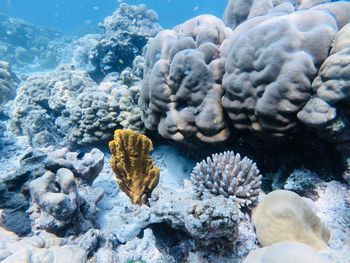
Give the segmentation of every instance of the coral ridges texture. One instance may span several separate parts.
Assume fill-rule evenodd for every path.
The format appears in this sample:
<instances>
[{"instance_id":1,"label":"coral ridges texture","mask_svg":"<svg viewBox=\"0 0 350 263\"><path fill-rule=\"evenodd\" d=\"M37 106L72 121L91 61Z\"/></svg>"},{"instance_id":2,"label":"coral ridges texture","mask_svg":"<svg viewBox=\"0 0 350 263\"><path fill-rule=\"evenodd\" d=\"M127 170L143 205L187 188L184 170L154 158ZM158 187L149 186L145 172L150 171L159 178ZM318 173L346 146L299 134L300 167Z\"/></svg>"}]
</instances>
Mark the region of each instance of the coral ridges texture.
<instances>
[{"instance_id":1,"label":"coral ridges texture","mask_svg":"<svg viewBox=\"0 0 350 263\"><path fill-rule=\"evenodd\" d=\"M179 141L184 141L194 136L205 142L220 142L229 138L229 128L251 131L255 134L290 138L303 131L305 122L301 123L297 115L310 100L314 94L313 82L318 80L317 75L324 74L324 69L318 70L329 56L329 52L340 30L350 21L350 2L310 1L229 1L226 11L225 22L228 27L219 19L208 16L198 16L170 30L161 31L149 44L146 54L144 79L139 103L143 111L143 118L146 128L158 131L164 137ZM329 114L335 114L333 109Z\"/></svg>"}]
</instances>

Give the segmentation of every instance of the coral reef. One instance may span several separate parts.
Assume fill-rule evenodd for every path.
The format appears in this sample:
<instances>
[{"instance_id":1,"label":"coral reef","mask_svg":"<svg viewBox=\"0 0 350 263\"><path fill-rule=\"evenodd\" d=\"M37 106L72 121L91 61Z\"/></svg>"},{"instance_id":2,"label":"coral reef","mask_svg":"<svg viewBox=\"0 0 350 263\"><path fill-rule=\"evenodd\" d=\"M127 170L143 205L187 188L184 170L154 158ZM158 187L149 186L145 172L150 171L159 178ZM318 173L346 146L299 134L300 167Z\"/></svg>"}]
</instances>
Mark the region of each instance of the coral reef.
<instances>
[{"instance_id":1,"label":"coral reef","mask_svg":"<svg viewBox=\"0 0 350 263\"><path fill-rule=\"evenodd\" d=\"M4 61L0 61L0 114L2 114L3 110L4 104L15 97L16 93L17 86L19 82L19 80L13 72L12 72L10 67L8 63Z\"/></svg>"},{"instance_id":2,"label":"coral reef","mask_svg":"<svg viewBox=\"0 0 350 263\"><path fill-rule=\"evenodd\" d=\"M112 154L112 158L110 162L112 168L116 176L120 189L126 193L134 204L145 204L147 196L154 188L158 183L160 171L155 165L149 153L153 150L153 145L150 139L146 137L146 136L130 130L123 130L117 129L114 134L114 139L108 143Z\"/></svg>"},{"instance_id":3,"label":"coral reef","mask_svg":"<svg viewBox=\"0 0 350 263\"><path fill-rule=\"evenodd\" d=\"M76 40L66 47L63 53L60 63L70 65L77 69L83 70L87 71L92 78L98 82L102 81L105 76L111 73L119 73L128 68L132 68L134 64L134 60L143 53L143 49L149 39L153 37L162 29L158 23L158 17L155 11L148 9L143 5L134 6L122 3L116 11L110 16L105 19L100 25L104 30L104 34L88 34ZM142 72L139 76L142 77Z\"/></svg>"},{"instance_id":4,"label":"coral reef","mask_svg":"<svg viewBox=\"0 0 350 263\"><path fill-rule=\"evenodd\" d=\"M82 263L86 262L87 258L86 252L78 246L73 244L69 244L66 240L45 232L39 232L31 237L26 237L21 239L15 234L0 227L0 249L1 253L0 257L0 261L6 263L30 262L35 263L43 262L43 258L47 263L63 263L67 262L76 263Z\"/></svg>"},{"instance_id":5,"label":"coral reef","mask_svg":"<svg viewBox=\"0 0 350 263\"><path fill-rule=\"evenodd\" d=\"M12 114L12 125L17 133L29 136L34 144L39 133L47 132L47 141L43 140L43 145L37 146L46 146L50 143L53 144L59 141L68 134L71 127L67 105L70 101L75 99L83 90L97 86L86 73L82 71L62 68L52 72L36 74L31 75L26 81L21 84L14 102L14 108Z\"/></svg>"},{"instance_id":6,"label":"coral reef","mask_svg":"<svg viewBox=\"0 0 350 263\"><path fill-rule=\"evenodd\" d=\"M244 263L264 263L262 262L277 263L282 262L291 263L295 262L302 263L329 263L331 262L321 255L316 250L309 246L301 243L285 242L280 242L268 247L261 248L257 250L251 252L248 256L244 261Z\"/></svg>"},{"instance_id":7,"label":"coral reef","mask_svg":"<svg viewBox=\"0 0 350 263\"><path fill-rule=\"evenodd\" d=\"M58 31L37 26L23 20L9 17L1 13L0 18L0 57L4 60L8 61L16 72L31 72L41 70L45 70L56 67L62 56L64 47L71 42L71 37L63 37Z\"/></svg>"},{"instance_id":8,"label":"coral reef","mask_svg":"<svg viewBox=\"0 0 350 263\"><path fill-rule=\"evenodd\" d=\"M142 49L150 38L153 37L162 29L158 23L158 17L155 11L147 9L145 5L141 5L135 6L122 3L112 16L107 17L101 25L105 32L98 44L93 47L90 52L90 59L91 63L96 69L96 71L105 75L111 72L120 72L127 67L131 67L135 57L142 54Z\"/></svg>"},{"instance_id":9,"label":"coral reef","mask_svg":"<svg viewBox=\"0 0 350 263\"><path fill-rule=\"evenodd\" d=\"M50 145L67 142L73 144L85 145L102 144L110 140L116 128L123 127L143 131L143 125L141 121L141 109L137 106L139 78L136 74L140 61L135 60L135 69L126 68L119 78L108 77L99 86L84 71L63 67L51 72L31 75L20 87L14 103L14 109L12 113L12 125L16 132L30 137L33 147L46 147Z\"/></svg>"},{"instance_id":10,"label":"coral reef","mask_svg":"<svg viewBox=\"0 0 350 263\"><path fill-rule=\"evenodd\" d=\"M270 193L266 196L264 198L253 211L252 220L256 228L257 238L262 246L269 246L279 242L287 241L288 242L299 242L304 243L318 250L328 249L327 244L330 238L330 232L317 216L312 210L311 206L298 195L290 191L284 190L277 190Z\"/></svg>"},{"instance_id":11,"label":"coral reef","mask_svg":"<svg viewBox=\"0 0 350 263\"><path fill-rule=\"evenodd\" d=\"M192 181L197 193L201 196L206 194L221 195L234 201L241 207L254 205L259 197L262 176L260 175L255 163L246 157L245 156L242 160L240 155L231 151L218 154L214 154L196 165L192 172L191 177Z\"/></svg>"},{"instance_id":12,"label":"coral reef","mask_svg":"<svg viewBox=\"0 0 350 263\"><path fill-rule=\"evenodd\" d=\"M221 81L224 70L223 60L220 59L221 46L230 35L232 30L225 27L221 20L213 16L204 15L192 19L176 27L172 30L164 30L151 40L147 49L143 84L139 103L143 111L143 120L147 129L153 130L157 129L162 136L178 141L182 141L192 136L197 136L201 141L212 142L223 141L229 137L229 131L224 121L224 115L220 100L223 94Z\"/></svg>"}]
</instances>

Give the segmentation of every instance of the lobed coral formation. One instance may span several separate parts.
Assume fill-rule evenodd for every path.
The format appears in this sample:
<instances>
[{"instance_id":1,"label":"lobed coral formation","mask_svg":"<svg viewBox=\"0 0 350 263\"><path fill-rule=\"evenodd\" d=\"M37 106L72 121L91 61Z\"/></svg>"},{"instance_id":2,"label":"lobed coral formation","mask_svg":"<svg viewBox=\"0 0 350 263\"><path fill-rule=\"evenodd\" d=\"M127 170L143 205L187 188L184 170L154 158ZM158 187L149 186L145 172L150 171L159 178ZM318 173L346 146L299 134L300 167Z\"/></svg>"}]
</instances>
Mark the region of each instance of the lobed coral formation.
<instances>
[{"instance_id":1,"label":"lobed coral formation","mask_svg":"<svg viewBox=\"0 0 350 263\"><path fill-rule=\"evenodd\" d=\"M296 12L288 15L274 16L244 31L231 41L225 67L225 74L223 78L223 86L226 92L221 103L228 113L234 127L238 129L249 129L255 132L264 132L281 137L297 126L297 120L296 115L310 98L312 77L317 73L318 66L327 58L329 49L337 31L337 24L333 17L326 13L317 11L310 11L306 12ZM313 44L317 42L317 47Z\"/></svg>"},{"instance_id":2,"label":"lobed coral formation","mask_svg":"<svg viewBox=\"0 0 350 263\"><path fill-rule=\"evenodd\" d=\"M218 154L214 154L196 165L191 174L191 180L195 188L196 192L200 195L210 194L215 195L220 195L233 200L241 207L250 206L256 202L260 193L261 177L255 163L246 157L242 158L237 152L236 156L233 151Z\"/></svg>"},{"instance_id":3,"label":"lobed coral formation","mask_svg":"<svg viewBox=\"0 0 350 263\"><path fill-rule=\"evenodd\" d=\"M300 196L293 192L285 190L277 190L270 193L266 196L264 198L253 211L252 220L256 229L257 238L262 246L269 246L279 242L299 242L304 243L318 250L323 250L328 248L327 243L330 238L330 232L313 211L310 205L303 200Z\"/></svg>"},{"instance_id":4,"label":"lobed coral formation","mask_svg":"<svg viewBox=\"0 0 350 263\"><path fill-rule=\"evenodd\" d=\"M332 2L329 0L269 0L229 0L226 7L224 15L224 20L225 24L233 29L237 27L241 24L248 20L254 20L254 18L261 17L267 15L281 14L282 13L286 14L294 12L300 10L304 10L309 9L320 4Z\"/></svg>"},{"instance_id":5,"label":"lobed coral formation","mask_svg":"<svg viewBox=\"0 0 350 263\"><path fill-rule=\"evenodd\" d=\"M112 154L112 158L110 162L112 168L117 178L120 189L129 196L133 204L142 204L146 203L146 197L154 188L158 183L160 171L154 164L152 159L149 154L153 149L153 145L150 139L146 137L146 136L130 130L123 130L117 129L114 134L114 140L109 142L109 147Z\"/></svg>"},{"instance_id":6,"label":"lobed coral formation","mask_svg":"<svg viewBox=\"0 0 350 263\"><path fill-rule=\"evenodd\" d=\"M143 118L146 128L153 130L158 129L159 133L164 137L179 141L195 136L203 141L212 142L223 141L229 137L229 131L224 121L224 115L220 100L223 94L223 89L221 83L222 76L224 72L224 62L220 59L221 47L225 41L231 34L231 30L225 26L221 20L213 16L204 15L192 19L176 27L172 30L164 30L151 40L147 49L143 83L139 103L143 111Z\"/></svg>"},{"instance_id":7,"label":"lobed coral formation","mask_svg":"<svg viewBox=\"0 0 350 263\"><path fill-rule=\"evenodd\" d=\"M309 101L313 108L318 103L322 112L326 106L311 99L313 92L312 83L317 80L317 74L323 74L324 69L319 70L322 64L327 58L338 33L350 20L350 2L310 1L245 1L233 0L228 3L225 16L226 25L234 30L227 28L221 20L212 17L202 16L192 19L170 30L161 31L150 43L147 50L144 80L141 92L140 103L146 128L153 130L157 129L162 136L181 142L188 141L194 135L203 141L215 143L226 140L229 136L229 127L239 130L249 130L260 137L295 138L305 130L297 115ZM334 110L324 111L328 118L334 118L335 114Z\"/></svg>"}]
</instances>

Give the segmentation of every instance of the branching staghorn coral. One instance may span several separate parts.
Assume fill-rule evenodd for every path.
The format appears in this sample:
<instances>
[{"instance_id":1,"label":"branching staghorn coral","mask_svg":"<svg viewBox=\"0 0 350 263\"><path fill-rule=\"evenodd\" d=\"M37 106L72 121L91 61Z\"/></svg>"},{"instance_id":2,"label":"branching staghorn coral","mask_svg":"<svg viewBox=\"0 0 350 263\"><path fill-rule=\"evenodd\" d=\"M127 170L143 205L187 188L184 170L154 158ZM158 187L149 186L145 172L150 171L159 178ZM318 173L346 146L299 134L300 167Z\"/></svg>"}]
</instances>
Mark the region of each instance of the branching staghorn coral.
<instances>
[{"instance_id":1,"label":"branching staghorn coral","mask_svg":"<svg viewBox=\"0 0 350 263\"><path fill-rule=\"evenodd\" d=\"M235 155L233 151L229 151L217 154L213 154L211 158L209 157L196 165L191 174L191 179L196 191L200 195L209 194L218 195L222 195L235 201L238 205L242 207L251 205L256 201L260 193L261 177L255 163L246 157L242 159L239 153Z\"/></svg>"},{"instance_id":2,"label":"branching staghorn coral","mask_svg":"<svg viewBox=\"0 0 350 263\"><path fill-rule=\"evenodd\" d=\"M147 193L151 192L158 183L160 171L154 164L152 159L149 154L153 149L152 141L146 136L130 130L125 130L117 129L114 134L114 140L109 142L109 147L112 153L112 158L110 162L112 168L116 176L120 189L129 196L133 204L142 204L146 203L146 199Z\"/></svg>"}]
</instances>

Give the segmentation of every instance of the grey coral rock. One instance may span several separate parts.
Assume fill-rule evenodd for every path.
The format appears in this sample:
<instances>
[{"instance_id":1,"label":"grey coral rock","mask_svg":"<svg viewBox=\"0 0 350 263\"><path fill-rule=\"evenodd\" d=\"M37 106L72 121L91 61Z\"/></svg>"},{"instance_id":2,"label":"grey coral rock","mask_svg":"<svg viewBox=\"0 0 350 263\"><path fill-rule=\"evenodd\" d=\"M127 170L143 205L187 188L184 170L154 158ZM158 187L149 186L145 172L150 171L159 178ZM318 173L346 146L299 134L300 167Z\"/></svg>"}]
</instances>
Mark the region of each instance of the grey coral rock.
<instances>
[{"instance_id":1,"label":"grey coral rock","mask_svg":"<svg viewBox=\"0 0 350 263\"><path fill-rule=\"evenodd\" d=\"M49 152L43 162L45 171L43 175L33 180L29 184L29 190L31 197L29 211L33 229L44 229L47 231L61 235L68 233L76 233L76 231L80 231L84 232L95 226L98 209L96 205L103 196L103 192L99 189L92 188L91 185L102 169L104 164L103 153L96 148L82 156L74 152L70 152L65 148L53 151L49 148Z\"/></svg>"},{"instance_id":2,"label":"grey coral rock","mask_svg":"<svg viewBox=\"0 0 350 263\"><path fill-rule=\"evenodd\" d=\"M214 154L196 165L192 172L191 177L192 184L193 184L197 193L201 196L209 194L217 196L220 195L226 198L229 198L236 202L241 207L253 205L257 200L260 193L261 179L262 176L260 175L256 165L253 161L245 157L242 160L240 154L236 154L232 151L216 154Z\"/></svg>"},{"instance_id":3,"label":"grey coral rock","mask_svg":"<svg viewBox=\"0 0 350 263\"><path fill-rule=\"evenodd\" d=\"M155 222L167 222L175 229L179 229L186 232L202 246L207 247L219 243L232 243L237 239L238 233L238 225L240 221L240 213L239 206L232 200L219 196L215 196L201 200L195 198L190 194L165 188L158 187L153 191L150 203L152 213L155 217Z\"/></svg>"},{"instance_id":4,"label":"grey coral rock","mask_svg":"<svg viewBox=\"0 0 350 263\"><path fill-rule=\"evenodd\" d=\"M154 130L158 129L159 133L164 137L179 141L184 141L190 137L196 137L205 142L212 142L223 141L229 137L229 131L224 120L224 115L220 100L223 94L223 89L221 83L222 76L224 72L224 61L220 58L221 46L230 35L232 31L225 26L221 20L213 16L207 15L202 15L189 20L173 29L160 32L155 38L151 40L147 49L143 82L139 104L143 111L143 120L147 129Z\"/></svg>"}]
</instances>

